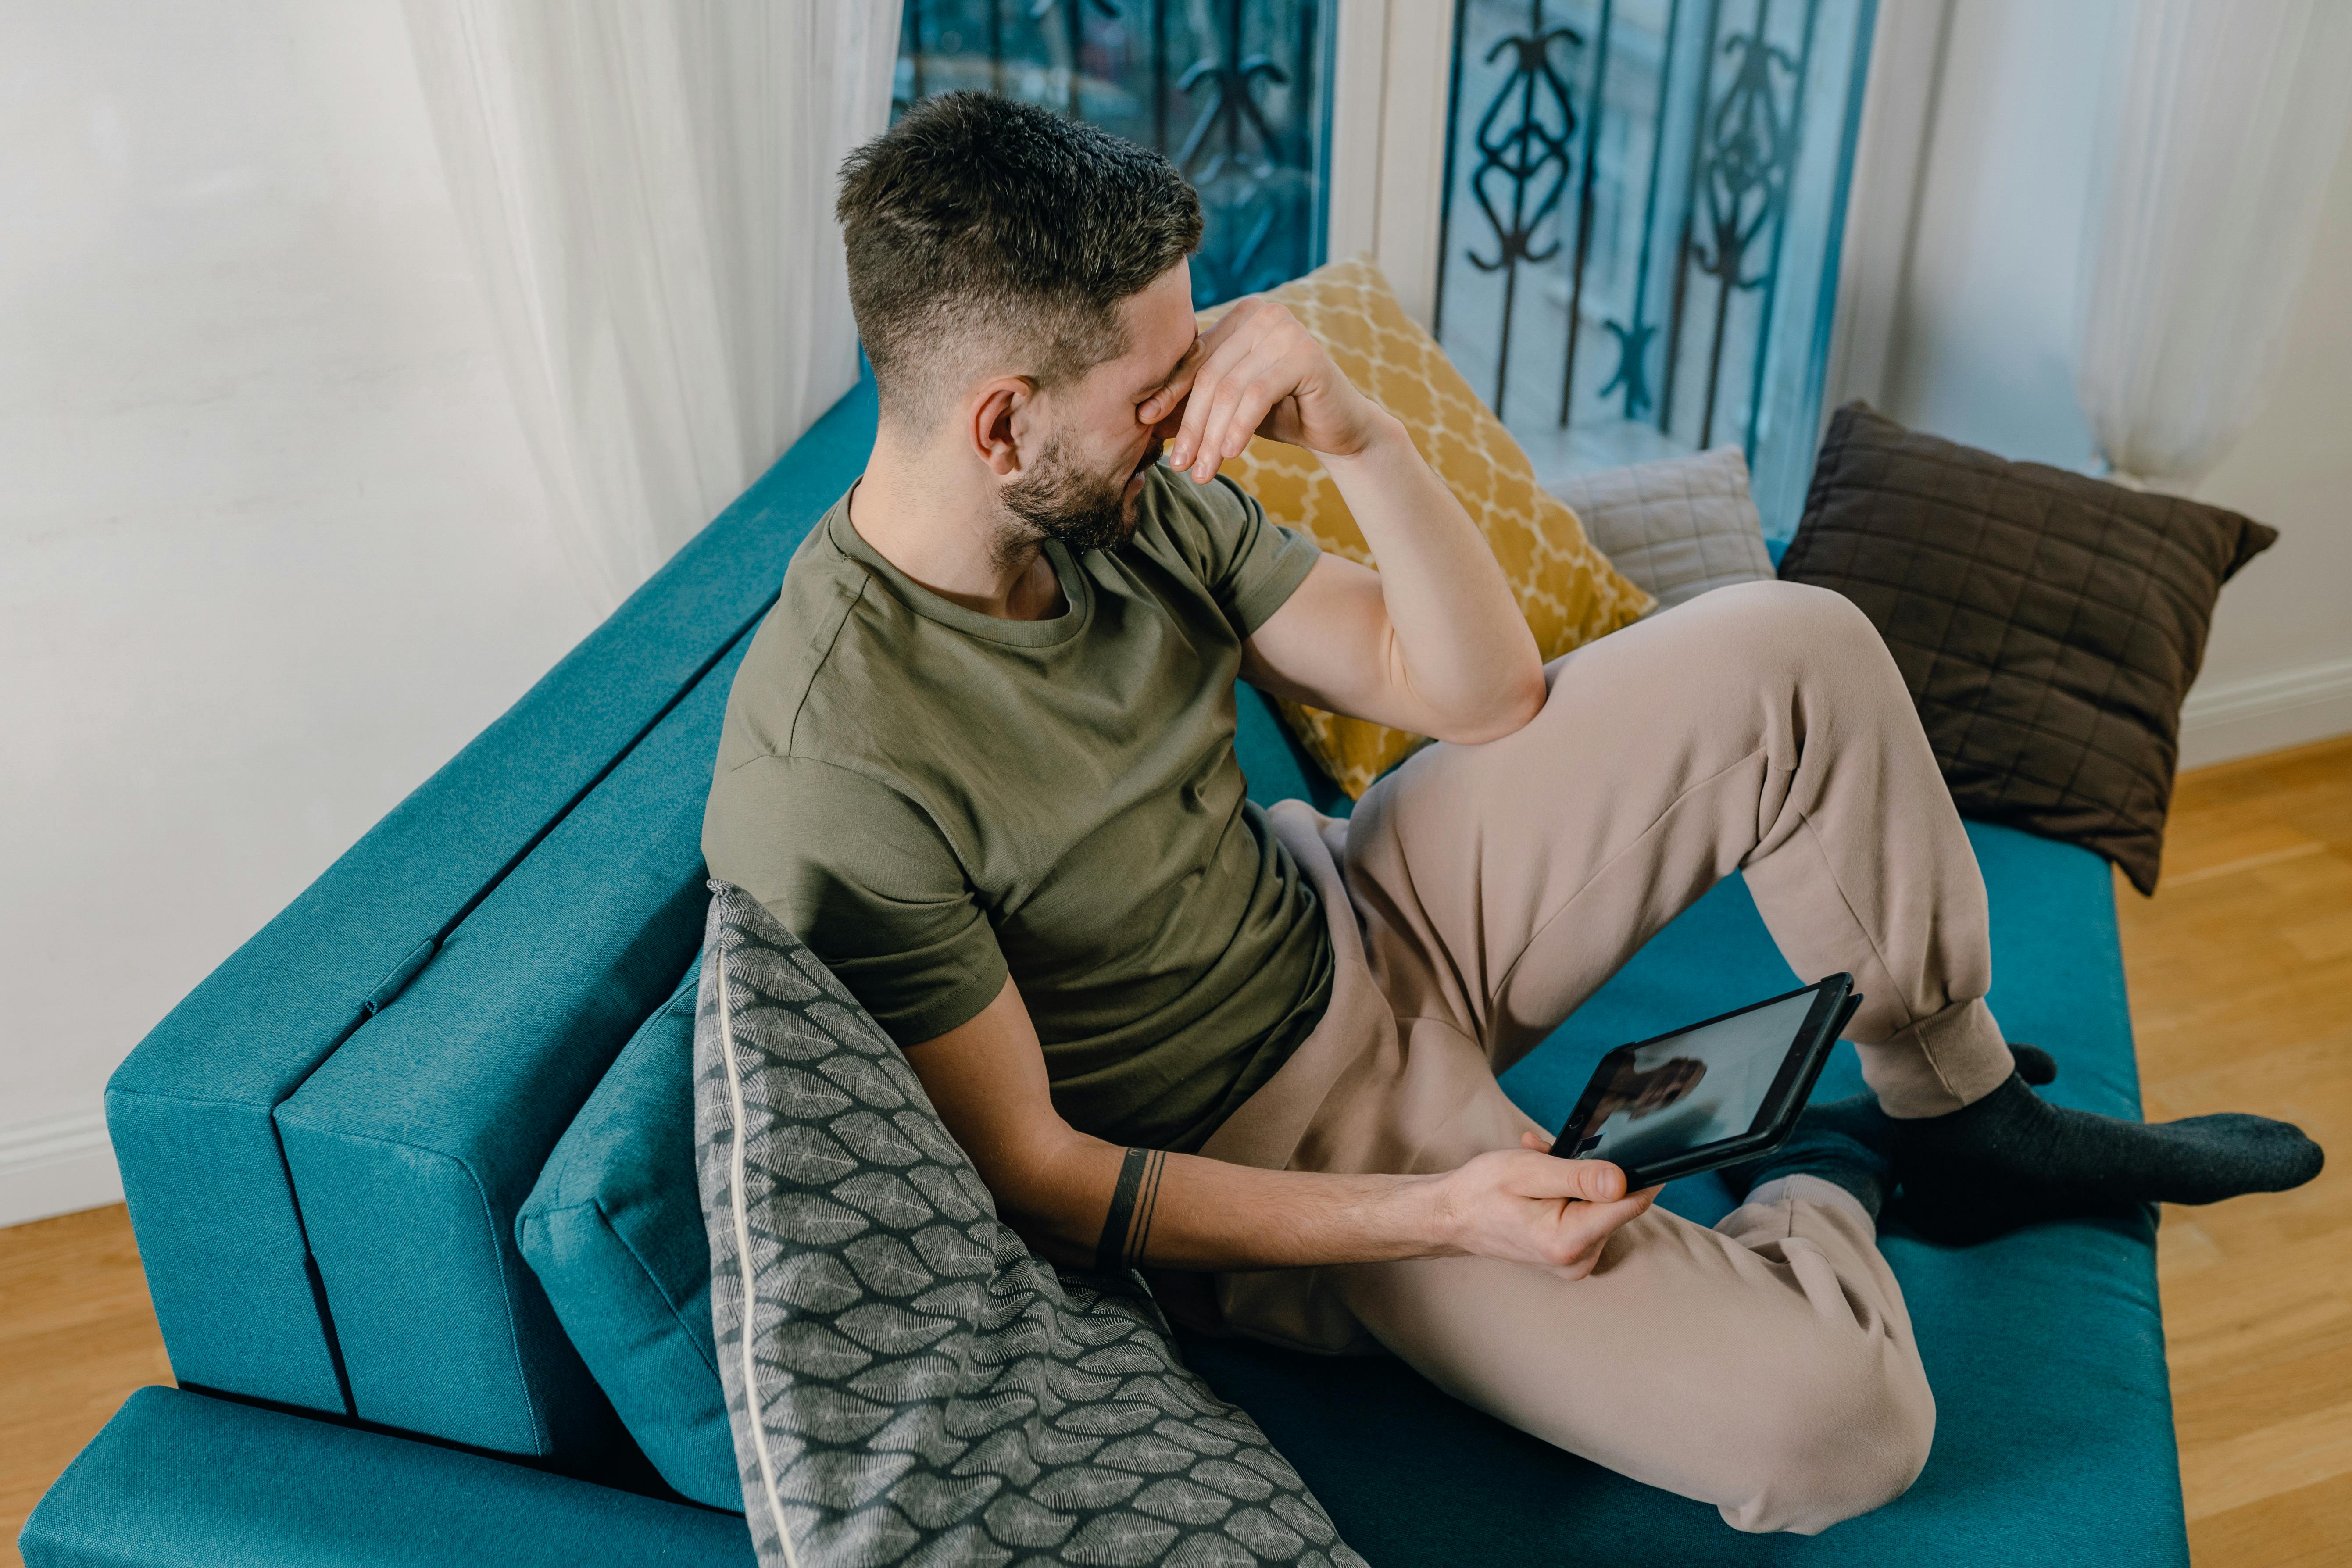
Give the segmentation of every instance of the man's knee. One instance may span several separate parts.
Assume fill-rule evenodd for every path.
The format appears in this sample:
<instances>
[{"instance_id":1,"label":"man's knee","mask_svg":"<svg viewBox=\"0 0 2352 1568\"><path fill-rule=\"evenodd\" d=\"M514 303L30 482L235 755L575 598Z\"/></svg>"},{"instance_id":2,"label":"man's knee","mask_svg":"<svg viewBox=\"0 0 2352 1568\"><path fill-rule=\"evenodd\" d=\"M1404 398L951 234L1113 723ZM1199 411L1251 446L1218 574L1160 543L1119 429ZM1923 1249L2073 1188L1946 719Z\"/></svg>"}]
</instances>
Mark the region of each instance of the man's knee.
<instances>
[{"instance_id":1,"label":"man's knee","mask_svg":"<svg viewBox=\"0 0 2352 1568\"><path fill-rule=\"evenodd\" d=\"M1935 1405L1916 1355L1881 1340L1862 1353L1790 1357L1786 1371L1759 1376L1741 1427L1750 1452L1742 1493L1721 1505L1726 1521L1742 1531L1813 1532L1885 1505L1906 1491L1926 1464L1934 1434Z\"/></svg>"},{"instance_id":2,"label":"man's knee","mask_svg":"<svg viewBox=\"0 0 2352 1568\"><path fill-rule=\"evenodd\" d=\"M1660 620L1686 616L1676 629L1681 647L1672 659L1687 689L1737 705L1760 699L1775 712L1807 692L1820 695L1835 710L1857 718L1868 711L1907 714L1912 708L1905 682L1876 627L1852 601L1831 590L1805 584L1769 580L1728 585L1701 595Z\"/></svg>"},{"instance_id":3,"label":"man's knee","mask_svg":"<svg viewBox=\"0 0 2352 1568\"><path fill-rule=\"evenodd\" d=\"M1813 585L1773 579L1727 585L1692 600L1688 608L1704 610L1710 637L1752 659L1803 663L1822 658L1849 656L1858 648L1884 657L1884 643L1866 616L1844 595Z\"/></svg>"}]
</instances>

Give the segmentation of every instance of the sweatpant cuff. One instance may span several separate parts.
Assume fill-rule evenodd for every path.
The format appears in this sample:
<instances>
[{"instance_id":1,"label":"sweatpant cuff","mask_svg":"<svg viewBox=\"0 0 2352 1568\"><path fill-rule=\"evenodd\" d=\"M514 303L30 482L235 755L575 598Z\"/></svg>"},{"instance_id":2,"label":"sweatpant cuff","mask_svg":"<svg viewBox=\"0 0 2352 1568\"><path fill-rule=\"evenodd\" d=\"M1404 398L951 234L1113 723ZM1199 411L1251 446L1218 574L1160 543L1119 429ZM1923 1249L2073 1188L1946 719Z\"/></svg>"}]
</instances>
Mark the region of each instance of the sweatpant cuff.
<instances>
[{"instance_id":1,"label":"sweatpant cuff","mask_svg":"<svg viewBox=\"0 0 2352 1568\"><path fill-rule=\"evenodd\" d=\"M2013 1059L1997 1022L1981 997L1951 1005L1932 1016L1909 1026L1884 1043L1858 1046L1865 1079L1887 1116L1898 1119L1918 1119L1948 1114L1993 1091L2015 1070Z\"/></svg>"}]
</instances>

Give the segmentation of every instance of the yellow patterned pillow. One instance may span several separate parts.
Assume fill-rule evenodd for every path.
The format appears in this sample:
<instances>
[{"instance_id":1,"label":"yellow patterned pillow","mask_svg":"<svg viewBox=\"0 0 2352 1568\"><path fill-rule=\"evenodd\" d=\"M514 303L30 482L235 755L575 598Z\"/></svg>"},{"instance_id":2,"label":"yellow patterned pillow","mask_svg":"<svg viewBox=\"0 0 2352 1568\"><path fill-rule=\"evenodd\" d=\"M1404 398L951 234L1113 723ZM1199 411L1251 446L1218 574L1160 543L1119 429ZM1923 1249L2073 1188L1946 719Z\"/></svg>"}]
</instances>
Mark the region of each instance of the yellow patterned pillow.
<instances>
[{"instance_id":1,"label":"yellow patterned pillow","mask_svg":"<svg viewBox=\"0 0 2352 1568\"><path fill-rule=\"evenodd\" d=\"M1481 529L1516 593L1546 662L1633 621L1654 603L1589 542L1573 510L1538 487L1528 458L1424 331L1406 315L1381 271L1367 258L1334 262L1271 291L1325 347L1353 384L1404 423L1420 452ZM1223 469L1259 500L1272 519L1308 532L1323 549L1369 565L1375 563L1359 526L1318 458L1302 448L1258 438ZM1282 700L1280 710L1310 754L1351 797L1360 797L1375 780L1428 738ZM1204 330L1223 308L1201 315Z\"/></svg>"}]
</instances>

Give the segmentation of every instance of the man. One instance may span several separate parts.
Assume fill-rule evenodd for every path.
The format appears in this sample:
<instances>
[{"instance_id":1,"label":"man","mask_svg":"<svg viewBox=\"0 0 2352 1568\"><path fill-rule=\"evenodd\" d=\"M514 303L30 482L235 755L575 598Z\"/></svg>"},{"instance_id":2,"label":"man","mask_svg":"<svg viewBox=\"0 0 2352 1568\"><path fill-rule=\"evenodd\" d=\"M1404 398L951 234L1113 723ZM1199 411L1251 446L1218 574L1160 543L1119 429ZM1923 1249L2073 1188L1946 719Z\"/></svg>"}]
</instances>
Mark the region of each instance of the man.
<instances>
[{"instance_id":1,"label":"man","mask_svg":"<svg viewBox=\"0 0 2352 1568\"><path fill-rule=\"evenodd\" d=\"M1897 673L1870 624L1835 595L1781 583L1724 588L1545 667L1483 538L1406 438L1278 306L1247 300L1197 335L1186 258L1202 231L1196 198L1161 157L1038 110L965 93L923 103L847 162L840 201L853 301L882 405L868 467L799 552L734 683L704 830L708 862L798 931L897 1039L1012 1224L1046 1257L1210 1277L1229 1328L1317 1350L1389 1349L1461 1397L1563 1447L1719 1508L1738 1529L1815 1531L1897 1496L1925 1463L1934 1413L1898 1287L1874 1246L1876 1208L1898 1175L1919 1213L1973 1232L2140 1199L2199 1202L2308 1180L2319 1152L2291 1127L2242 1117L2147 1127L2058 1110L2032 1095L1983 999L1990 980L1982 881ZM1658 928L1735 868L1801 975L1852 970L1868 1001L1849 1026L1876 1098L1819 1110L1714 1231L1657 1211L1607 1163L1560 1160L1494 1077L1544 1037ZM1438 738L1339 821L1249 805L1233 749L1235 674L1271 692ZM1255 434L1314 450L1348 500L1381 570L1320 554L1217 473Z\"/></svg>"}]
</instances>

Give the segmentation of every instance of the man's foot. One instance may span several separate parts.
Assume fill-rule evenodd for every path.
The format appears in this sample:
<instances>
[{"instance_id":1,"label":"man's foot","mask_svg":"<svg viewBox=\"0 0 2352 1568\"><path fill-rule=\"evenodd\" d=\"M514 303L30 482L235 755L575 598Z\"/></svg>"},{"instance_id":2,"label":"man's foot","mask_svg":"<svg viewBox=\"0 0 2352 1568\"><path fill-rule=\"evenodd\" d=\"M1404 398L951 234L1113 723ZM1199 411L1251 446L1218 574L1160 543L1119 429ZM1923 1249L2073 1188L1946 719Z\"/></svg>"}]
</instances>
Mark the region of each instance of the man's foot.
<instances>
[{"instance_id":1,"label":"man's foot","mask_svg":"<svg viewBox=\"0 0 2352 1568\"><path fill-rule=\"evenodd\" d=\"M1892 1146L1895 1173L1903 1191L1902 1217L1928 1239L1953 1244L1982 1240L2037 1221L2124 1211L2133 1205L2160 1201L2196 1205L2255 1192L2284 1191L2316 1176L2325 1159L2321 1148L2291 1124L2250 1115L2220 1114L2152 1125L2058 1107L2035 1096L2021 1072L1976 1102L1944 1116L1897 1121Z\"/></svg>"},{"instance_id":2,"label":"man's foot","mask_svg":"<svg viewBox=\"0 0 2352 1568\"><path fill-rule=\"evenodd\" d=\"M1866 1093L1848 1099L1807 1106L1787 1142L1753 1161L1723 1168L1721 1174L1742 1203L1750 1192L1769 1181L1795 1174L1811 1175L1830 1182L1854 1195L1874 1222L1895 1184L1893 1149L1898 1124L1879 1110L1874 1096Z\"/></svg>"},{"instance_id":3,"label":"man's foot","mask_svg":"<svg viewBox=\"0 0 2352 1568\"><path fill-rule=\"evenodd\" d=\"M1740 1201L1763 1183L1791 1174L1811 1174L1833 1183L1855 1196L1874 1221L1895 1185L1893 1160L1899 1125L1879 1109L1873 1095L1866 1093L1845 1100L1807 1106L1788 1142L1757 1160L1724 1168L1720 1173ZM2010 1046L2017 1074L2032 1084L2047 1084L2057 1075L2054 1059L2036 1047L2012 1042Z\"/></svg>"}]
</instances>

